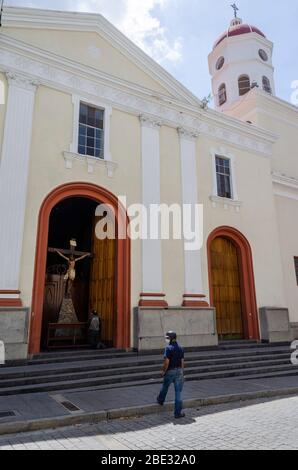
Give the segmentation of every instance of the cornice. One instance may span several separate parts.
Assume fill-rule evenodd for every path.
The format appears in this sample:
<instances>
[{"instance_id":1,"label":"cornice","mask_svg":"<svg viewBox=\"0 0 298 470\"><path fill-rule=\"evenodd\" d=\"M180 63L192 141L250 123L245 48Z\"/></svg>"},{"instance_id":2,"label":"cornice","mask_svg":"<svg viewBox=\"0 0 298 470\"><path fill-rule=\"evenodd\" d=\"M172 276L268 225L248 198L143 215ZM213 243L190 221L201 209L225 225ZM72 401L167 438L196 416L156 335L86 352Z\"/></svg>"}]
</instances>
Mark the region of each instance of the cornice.
<instances>
[{"instance_id":1,"label":"cornice","mask_svg":"<svg viewBox=\"0 0 298 470\"><path fill-rule=\"evenodd\" d=\"M273 183L288 187L288 188L295 189L298 191L298 179L286 176L286 175L276 172L272 172L272 177Z\"/></svg>"},{"instance_id":2,"label":"cornice","mask_svg":"<svg viewBox=\"0 0 298 470\"><path fill-rule=\"evenodd\" d=\"M162 97L154 97L137 87L133 90L133 84L127 85L119 80L104 76L96 70L56 55L46 52L17 40L0 34L0 70L25 75L31 80L37 80L40 84L74 94L83 95L90 99L95 98L123 111L139 116L144 114L171 127L192 129L196 132L241 149L247 150L268 157L272 155L272 145L276 140L276 136L272 133L247 124L230 117L209 109L204 111L200 108L177 102L164 101Z\"/></svg>"}]
</instances>

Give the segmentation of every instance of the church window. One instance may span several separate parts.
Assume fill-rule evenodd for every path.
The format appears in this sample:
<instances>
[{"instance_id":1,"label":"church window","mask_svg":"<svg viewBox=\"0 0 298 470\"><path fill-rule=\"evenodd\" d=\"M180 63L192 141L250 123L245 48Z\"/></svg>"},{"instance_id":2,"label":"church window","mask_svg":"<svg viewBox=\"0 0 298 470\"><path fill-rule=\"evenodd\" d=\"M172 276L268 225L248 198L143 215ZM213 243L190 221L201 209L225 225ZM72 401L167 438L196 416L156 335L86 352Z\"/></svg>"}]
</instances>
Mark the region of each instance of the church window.
<instances>
[{"instance_id":1,"label":"church window","mask_svg":"<svg viewBox=\"0 0 298 470\"><path fill-rule=\"evenodd\" d=\"M267 62L269 58L267 53L262 49L259 50L259 55L261 59L265 62Z\"/></svg>"},{"instance_id":2,"label":"church window","mask_svg":"<svg viewBox=\"0 0 298 470\"><path fill-rule=\"evenodd\" d=\"M217 60L216 65L216 70L218 70L222 69L222 66L223 68L225 62L225 58L222 56Z\"/></svg>"},{"instance_id":3,"label":"church window","mask_svg":"<svg viewBox=\"0 0 298 470\"><path fill-rule=\"evenodd\" d=\"M227 102L227 97L226 86L227 85L223 84L219 87L218 96L218 102L220 106Z\"/></svg>"},{"instance_id":4,"label":"church window","mask_svg":"<svg viewBox=\"0 0 298 470\"><path fill-rule=\"evenodd\" d=\"M272 94L272 90L271 86L270 81L266 76L263 76L262 82L263 86L263 90L268 93L271 94Z\"/></svg>"},{"instance_id":5,"label":"church window","mask_svg":"<svg viewBox=\"0 0 298 470\"><path fill-rule=\"evenodd\" d=\"M84 103L80 103L79 124L78 151L79 154L99 158L104 158L104 111L98 108L90 106Z\"/></svg>"},{"instance_id":6,"label":"church window","mask_svg":"<svg viewBox=\"0 0 298 470\"><path fill-rule=\"evenodd\" d=\"M298 257L296 257L294 258L295 266L295 270L296 274L297 284L298 286Z\"/></svg>"},{"instance_id":7,"label":"church window","mask_svg":"<svg viewBox=\"0 0 298 470\"><path fill-rule=\"evenodd\" d=\"M231 170L231 166L229 158L224 158L216 155L216 166L217 188L217 192L219 197L223 197L225 198L232 199L232 193Z\"/></svg>"},{"instance_id":8,"label":"church window","mask_svg":"<svg viewBox=\"0 0 298 470\"><path fill-rule=\"evenodd\" d=\"M242 96L243 96L249 92L251 88L250 80L249 76L245 75L243 75L239 77L238 81L239 91L239 95Z\"/></svg>"}]
</instances>

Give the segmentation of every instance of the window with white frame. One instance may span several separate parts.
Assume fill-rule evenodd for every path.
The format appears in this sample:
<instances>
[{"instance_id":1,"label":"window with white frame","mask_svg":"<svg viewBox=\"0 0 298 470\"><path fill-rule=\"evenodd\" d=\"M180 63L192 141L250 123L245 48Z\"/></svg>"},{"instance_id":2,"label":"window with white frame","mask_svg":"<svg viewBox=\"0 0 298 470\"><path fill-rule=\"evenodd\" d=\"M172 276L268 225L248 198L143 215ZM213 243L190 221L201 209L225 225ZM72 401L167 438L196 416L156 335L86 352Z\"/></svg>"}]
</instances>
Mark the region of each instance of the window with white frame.
<instances>
[{"instance_id":1,"label":"window with white frame","mask_svg":"<svg viewBox=\"0 0 298 470\"><path fill-rule=\"evenodd\" d=\"M78 153L81 155L85 155L94 157L104 159L104 110L86 104L80 101L79 123L78 144Z\"/></svg>"},{"instance_id":2,"label":"window with white frame","mask_svg":"<svg viewBox=\"0 0 298 470\"><path fill-rule=\"evenodd\" d=\"M217 190L217 195L224 198L231 199L233 198L232 189L231 167L231 163L230 159L219 156L215 156L216 163L216 168Z\"/></svg>"}]
</instances>

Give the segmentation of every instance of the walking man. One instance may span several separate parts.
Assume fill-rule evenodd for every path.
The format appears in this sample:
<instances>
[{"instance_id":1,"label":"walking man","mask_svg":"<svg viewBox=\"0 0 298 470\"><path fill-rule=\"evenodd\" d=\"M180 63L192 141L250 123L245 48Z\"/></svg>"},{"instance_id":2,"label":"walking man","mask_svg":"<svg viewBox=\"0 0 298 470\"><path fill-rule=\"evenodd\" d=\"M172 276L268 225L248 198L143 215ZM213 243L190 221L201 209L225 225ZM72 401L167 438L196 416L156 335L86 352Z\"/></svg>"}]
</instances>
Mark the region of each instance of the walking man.
<instances>
[{"instance_id":1,"label":"walking man","mask_svg":"<svg viewBox=\"0 0 298 470\"><path fill-rule=\"evenodd\" d=\"M175 418L177 419L186 417L182 410L183 406L182 397L182 393L184 382L184 377L183 373L184 369L184 351L177 341L177 334L170 330L166 335L166 341L167 345L165 351L163 370L164 381L163 386L157 399L157 401L161 406L164 404L170 386L173 382L175 389Z\"/></svg>"}]
</instances>

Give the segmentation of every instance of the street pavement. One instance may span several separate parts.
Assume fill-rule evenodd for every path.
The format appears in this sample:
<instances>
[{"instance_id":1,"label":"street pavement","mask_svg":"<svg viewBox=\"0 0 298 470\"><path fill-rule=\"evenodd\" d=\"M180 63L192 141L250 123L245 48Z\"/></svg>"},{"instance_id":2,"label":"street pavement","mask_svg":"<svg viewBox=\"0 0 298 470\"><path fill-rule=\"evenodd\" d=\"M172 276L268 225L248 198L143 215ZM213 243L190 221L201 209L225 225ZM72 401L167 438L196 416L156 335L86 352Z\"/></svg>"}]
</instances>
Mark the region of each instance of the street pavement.
<instances>
[{"instance_id":1,"label":"street pavement","mask_svg":"<svg viewBox=\"0 0 298 470\"><path fill-rule=\"evenodd\" d=\"M160 413L138 418L121 419L90 425L78 425L66 428L5 436L0 436L0 450L154 450L264 450L298 450L298 396L279 399L267 399L212 406L186 410L186 418L181 420L174 420L171 412Z\"/></svg>"}]
</instances>

